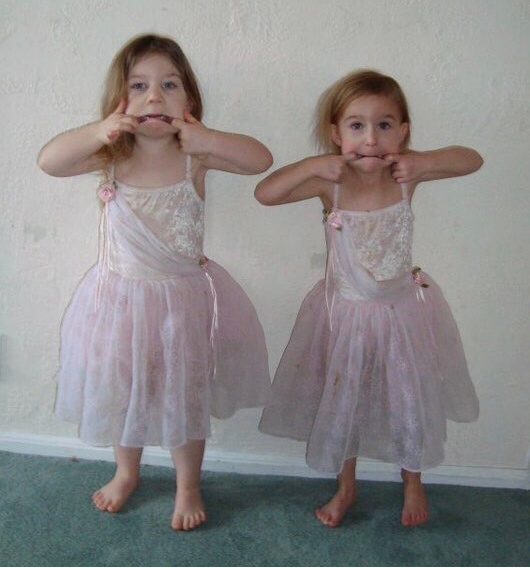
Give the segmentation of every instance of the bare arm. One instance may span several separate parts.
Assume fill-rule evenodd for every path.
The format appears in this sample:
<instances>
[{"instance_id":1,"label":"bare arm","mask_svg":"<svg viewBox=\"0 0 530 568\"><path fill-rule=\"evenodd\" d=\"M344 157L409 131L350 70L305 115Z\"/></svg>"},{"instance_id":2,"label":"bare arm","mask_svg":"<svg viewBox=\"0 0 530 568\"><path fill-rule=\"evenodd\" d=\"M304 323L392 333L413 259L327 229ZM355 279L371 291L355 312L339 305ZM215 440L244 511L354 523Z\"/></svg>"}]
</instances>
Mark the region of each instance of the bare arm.
<instances>
[{"instance_id":1,"label":"bare arm","mask_svg":"<svg viewBox=\"0 0 530 568\"><path fill-rule=\"evenodd\" d=\"M384 156L388 161L392 162L392 174L396 182L416 184L420 182L467 175L476 171L482 166L483 160L479 153L473 149L461 146L451 146L444 148L424 152L412 151L407 151L401 154L395 154Z\"/></svg>"},{"instance_id":2,"label":"bare arm","mask_svg":"<svg viewBox=\"0 0 530 568\"><path fill-rule=\"evenodd\" d=\"M272 156L268 149L259 141L249 136L240 134L224 132L210 129L192 116L189 112L185 110L183 119L173 119L172 124L177 129L180 146L183 152L203 158L202 164L205 169L214 169L241 174L256 174L267 170L272 164Z\"/></svg>"},{"instance_id":3,"label":"bare arm","mask_svg":"<svg viewBox=\"0 0 530 568\"><path fill-rule=\"evenodd\" d=\"M93 123L59 134L46 144L40 151L37 162L40 168L47 174L58 177L65 177L78 175L98 169L99 161L94 154L104 145L98 139L95 133L97 124Z\"/></svg>"},{"instance_id":4,"label":"bare arm","mask_svg":"<svg viewBox=\"0 0 530 568\"><path fill-rule=\"evenodd\" d=\"M279 169L271 174L257 185L255 192L256 200L265 205L277 205L295 202L319 196L326 207L330 207L332 203L332 183L338 183L342 178L349 156L328 155L309 157Z\"/></svg>"},{"instance_id":5,"label":"bare arm","mask_svg":"<svg viewBox=\"0 0 530 568\"><path fill-rule=\"evenodd\" d=\"M256 174L264 172L272 165L273 159L269 150L259 141L249 136L244 135L211 130L211 140L210 151L203 165L209 169L216 169L241 174Z\"/></svg>"},{"instance_id":6,"label":"bare arm","mask_svg":"<svg viewBox=\"0 0 530 568\"><path fill-rule=\"evenodd\" d=\"M105 145L111 143L125 131L133 133L136 125L136 118L122 114L126 103L122 101L114 113L102 121L95 122L61 133L48 142L40 151L37 162L40 168L46 173L53 176L62 177L73 176L97 170L102 166L101 159L95 154Z\"/></svg>"}]
</instances>

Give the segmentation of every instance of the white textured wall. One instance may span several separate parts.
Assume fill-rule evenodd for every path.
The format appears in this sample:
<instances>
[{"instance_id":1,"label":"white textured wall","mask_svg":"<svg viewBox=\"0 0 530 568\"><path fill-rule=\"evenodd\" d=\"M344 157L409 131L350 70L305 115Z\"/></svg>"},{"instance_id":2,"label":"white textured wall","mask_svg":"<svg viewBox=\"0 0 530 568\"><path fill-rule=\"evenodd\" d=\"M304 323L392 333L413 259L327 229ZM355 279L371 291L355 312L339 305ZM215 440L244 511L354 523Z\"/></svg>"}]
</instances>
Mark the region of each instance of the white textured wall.
<instances>
[{"instance_id":1,"label":"white textured wall","mask_svg":"<svg viewBox=\"0 0 530 568\"><path fill-rule=\"evenodd\" d=\"M523 0L295 0L84 0L0 0L0 110L2 134L0 138L1 243L0 431L76 437L76 429L55 419L52 413L55 388L53 377L58 359L58 332L63 311L79 279L95 259L98 210L94 196L94 178L53 179L40 172L34 163L39 149L54 133L94 119L104 74L114 52L133 34L150 31L173 35L187 52L202 84L206 107L205 122L215 128L252 133L270 146L277 167L312 153L310 122L317 97L326 86L353 68L371 66L396 76L407 93L413 114L413 148L424 149L458 143L478 148L486 165L473 177L425 184L417 193L414 206L417 215L415 260L441 283L460 326L472 375L482 404L478 423L450 426L446 465L525 469L529 444L529 281L530 277L529 182L530 2ZM208 181L206 253L227 267L248 291L261 317L269 345L271 370L275 369L303 296L324 271L324 247L319 205L316 201L266 209L253 200L252 191L259 178L213 173ZM216 422L210 449L259 453L275 458L303 456L304 444L267 437L256 432L257 411L244 411L224 423Z\"/></svg>"}]
</instances>

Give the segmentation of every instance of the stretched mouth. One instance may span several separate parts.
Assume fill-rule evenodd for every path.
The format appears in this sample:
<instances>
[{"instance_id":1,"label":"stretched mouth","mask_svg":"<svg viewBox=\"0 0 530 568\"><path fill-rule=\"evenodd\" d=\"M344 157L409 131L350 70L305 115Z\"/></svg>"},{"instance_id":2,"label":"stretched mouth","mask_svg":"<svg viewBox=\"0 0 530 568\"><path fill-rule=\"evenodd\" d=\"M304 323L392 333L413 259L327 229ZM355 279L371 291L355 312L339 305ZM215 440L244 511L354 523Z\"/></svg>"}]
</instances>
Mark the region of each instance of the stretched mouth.
<instances>
[{"instance_id":1,"label":"stretched mouth","mask_svg":"<svg viewBox=\"0 0 530 568\"><path fill-rule=\"evenodd\" d=\"M171 124L173 118L167 115L161 114L148 114L136 118L140 124L149 120L158 120Z\"/></svg>"},{"instance_id":2,"label":"stretched mouth","mask_svg":"<svg viewBox=\"0 0 530 568\"><path fill-rule=\"evenodd\" d=\"M380 159L380 160L384 159L384 155L368 155L356 154L357 158L357 159L370 158Z\"/></svg>"}]
</instances>

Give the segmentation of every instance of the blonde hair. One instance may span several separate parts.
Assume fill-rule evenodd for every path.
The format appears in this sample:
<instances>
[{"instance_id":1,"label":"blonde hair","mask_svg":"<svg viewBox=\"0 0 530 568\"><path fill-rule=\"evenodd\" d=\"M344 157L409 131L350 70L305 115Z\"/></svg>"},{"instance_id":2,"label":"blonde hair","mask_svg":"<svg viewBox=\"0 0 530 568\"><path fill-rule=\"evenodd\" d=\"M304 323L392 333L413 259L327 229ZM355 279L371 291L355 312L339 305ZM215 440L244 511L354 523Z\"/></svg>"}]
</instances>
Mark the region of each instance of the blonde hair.
<instances>
[{"instance_id":1,"label":"blonde hair","mask_svg":"<svg viewBox=\"0 0 530 568\"><path fill-rule=\"evenodd\" d=\"M128 41L118 52L114 57L107 73L103 94L100 106L101 119L106 118L115 110L121 100L126 97L128 76L132 67L144 56L150 54L160 54L166 56L174 65L180 74L190 107L189 109L195 118L201 121L203 110L202 100L197 80L189 62L179 45L171 38L153 34L144 34L135 37ZM116 143L102 147L99 154L106 163L130 156L134 143L134 136L129 133L123 133Z\"/></svg>"},{"instance_id":2,"label":"blonde hair","mask_svg":"<svg viewBox=\"0 0 530 568\"><path fill-rule=\"evenodd\" d=\"M404 141L404 147L408 146L410 139L410 116L405 95L396 80L371 69L361 69L351 73L340 79L328 88L320 97L316 108L314 134L317 144L320 148L335 154L341 154L340 147L332 141L332 125L337 125L346 109L352 101L364 96L379 95L387 97L395 103L401 115L401 122L409 124L409 129Z\"/></svg>"}]
</instances>

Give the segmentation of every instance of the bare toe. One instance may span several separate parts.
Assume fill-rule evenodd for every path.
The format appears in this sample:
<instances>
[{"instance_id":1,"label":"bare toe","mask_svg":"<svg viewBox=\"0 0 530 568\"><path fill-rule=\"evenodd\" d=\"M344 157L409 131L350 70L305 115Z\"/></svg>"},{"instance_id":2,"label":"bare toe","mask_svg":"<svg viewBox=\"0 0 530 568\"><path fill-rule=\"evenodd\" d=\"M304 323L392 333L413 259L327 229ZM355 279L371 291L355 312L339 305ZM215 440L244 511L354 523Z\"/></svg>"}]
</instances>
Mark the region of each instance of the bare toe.
<instances>
[{"instance_id":1,"label":"bare toe","mask_svg":"<svg viewBox=\"0 0 530 568\"><path fill-rule=\"evenodd\" d=\"M320 522L324 525L332 528L338 526L341 522L342 518L336 517L324 507L315 509L315 515Z\"/></svg>"},{"instance_id":2,"label":"bare toe","mask_svg":"<svg viewBox=\"0 0 530 568\"><path fill-rule=\"evenodd\" d=\"M351 492L347 495L344 495L339 492L337 492L328 503L323 506L316 509L315 514L319 521L324 525L333 528L337 527L341 524L344 517L356 500L356 496L355 492Z\"/></svg>"},{"instance_id":3,"label":"bare toe","mask_svg":"<svg viewBox=\"0 0 530 568\"><path fill-rule=\"evenodd\" d=\"M114 513L118 512L123 506L138 485L138 479L123 479L115 476L110 482L92 494L92 500L94 504L99 510Z\"/></svg>"},{"instance_id":4,"label":"bare toe","mask_svg":"<svg viewBox=\"0 0 530 568\"><path fill-rule=\"evenodd\" d=\"M175 508L171 522L171 526L174 530L178 531L182 530L187 531L195 529L206 521L206 514L201 495L199 490L183 491L177 490L175 502Z\"/></svg>"}]
</instances>

